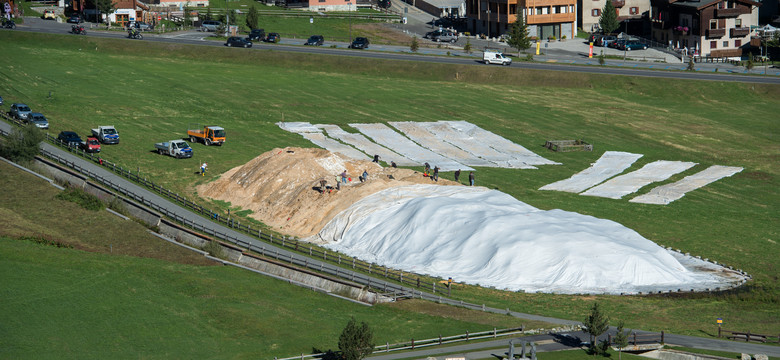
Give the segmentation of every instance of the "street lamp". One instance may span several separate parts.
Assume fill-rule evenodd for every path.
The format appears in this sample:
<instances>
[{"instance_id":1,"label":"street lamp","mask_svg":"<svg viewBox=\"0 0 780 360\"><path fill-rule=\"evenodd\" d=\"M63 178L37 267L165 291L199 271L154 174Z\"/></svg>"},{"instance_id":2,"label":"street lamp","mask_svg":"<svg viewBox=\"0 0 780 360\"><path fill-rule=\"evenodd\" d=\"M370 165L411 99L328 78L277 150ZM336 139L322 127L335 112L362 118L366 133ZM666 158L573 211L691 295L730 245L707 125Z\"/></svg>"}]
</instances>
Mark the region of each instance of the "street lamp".
<instances>
[{"instance_id":1,"label":"street lamp","mask_svg":"<svg viewBox=\"0 0 780 360\"><path fill-rule=\"evenodd\" d=\"M350 2L348 2L348 11L349 27L349 39L350 45L352 41L351 30L351 7L352 3Z\"/></svg>"},{"instance_id":2,"label":"street lamp","mask_svg":"<svg viewBox=\"0 0 780 360\"><path fill-rule=\"evenodd\" d=\"M490 29L491 31L490 24L490 14L491 12L489 8L489 1L488 4L488 8L485 12L487 16L487 37L490 38Z\"/></svg>"}]
</instances>

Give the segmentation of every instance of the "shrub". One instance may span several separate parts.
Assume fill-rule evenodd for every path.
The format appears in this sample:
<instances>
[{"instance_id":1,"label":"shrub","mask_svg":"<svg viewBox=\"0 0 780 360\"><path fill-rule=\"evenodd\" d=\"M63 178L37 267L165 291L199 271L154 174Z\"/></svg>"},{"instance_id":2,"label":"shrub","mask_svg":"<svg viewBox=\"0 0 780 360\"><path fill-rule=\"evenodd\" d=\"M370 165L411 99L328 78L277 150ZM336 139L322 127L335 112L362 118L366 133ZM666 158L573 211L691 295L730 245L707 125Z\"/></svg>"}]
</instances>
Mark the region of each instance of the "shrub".
<instances>
[{"instance_id":1,"label":"shrub","mask_svg":"<svg viewBox=\"0 0 780 360\"><path fill-rule=\"evenodd\" d=\"M0 143L0 155L14 162L28 162L33 160L36 155L40 152L39 146L44 137L43 133L32 124L29 124L21 128L13 128L11 132L4 142Z\"/></svg>"},{"instance_id":2,"label":"shrub","mask_svg":"<svg viewBox=\"0 0 780 360\"><path fill-rule=\"evenodd\" d=\"M75 203L79 205L83 208L92 211L98 211L104 209L105 206L101 200L95 196L87 193L82 189L78 188L69 187L55 197L58 199Z\"/></svg>"}]
</instances>

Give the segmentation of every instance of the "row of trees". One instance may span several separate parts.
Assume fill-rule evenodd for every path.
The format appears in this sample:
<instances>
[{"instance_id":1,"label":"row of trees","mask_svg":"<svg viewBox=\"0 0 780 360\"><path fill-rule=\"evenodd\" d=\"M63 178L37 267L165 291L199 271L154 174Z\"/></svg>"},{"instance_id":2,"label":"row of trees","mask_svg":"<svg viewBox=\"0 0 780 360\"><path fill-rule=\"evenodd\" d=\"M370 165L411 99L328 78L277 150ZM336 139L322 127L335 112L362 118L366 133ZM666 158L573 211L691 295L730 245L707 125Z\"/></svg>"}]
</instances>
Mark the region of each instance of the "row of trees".
<instances>
[{"instance_id":1,"label":"row of trees","mask_svg":"<svg viewBox=\"0 0 780 360\"><path fill-rule=\"evenodd\" d=\"M589 352L594 355L605 355L611 344L608 340L604 339L597 343L598 337L604 334L609 328L609 319L601 310L598 303L594 303L592 307L589 315L582 323L585 332L590 335ZM622 359L622 349L628 345L628 332L624 330L624 324L622 320L618 322L616 335L613 339L619 353L619 359Z\"/></svg>"}]
</instances>

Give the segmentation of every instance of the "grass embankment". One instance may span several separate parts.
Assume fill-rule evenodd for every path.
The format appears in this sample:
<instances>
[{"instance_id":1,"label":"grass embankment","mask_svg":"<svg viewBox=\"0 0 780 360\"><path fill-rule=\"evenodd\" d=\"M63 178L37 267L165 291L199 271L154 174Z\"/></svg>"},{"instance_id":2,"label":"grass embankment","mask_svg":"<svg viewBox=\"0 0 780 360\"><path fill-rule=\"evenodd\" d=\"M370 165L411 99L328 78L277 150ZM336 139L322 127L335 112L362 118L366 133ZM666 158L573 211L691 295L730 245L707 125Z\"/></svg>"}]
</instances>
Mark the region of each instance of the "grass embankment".
<instances>
[{"instance_id":1,"label":"grass embankment","mask_svg":"<svg viewBox=\"0 0 780 360\"><path fill-rule=\"evenodd\" d=\"M371 307L358 305L236 268L221 266L197 254L154 237L140 224L120 218L105 211L88 210L89 203L84 196L69 196L40 179L0 161L0 190L5 195L0 214L4 220L0 226L0 270L3 275L3 310L0 314L0 358L46 358L123 357L127 354L145 358L268 358L291 355L313 349L336 350L339 333L351 316L370 323L378 342L397 342L492 329L521 326L537 327L545 324L515 319L504 315L477 316L475 312L424 302L414 301Z\"/></svg>"},{"instance_id":2,"label":"grass embankment","mask_svg":"<svg viewBox=\"0 0 780 360\"><path fill-rule=\"evenodd\" d=\"M277 146L314 146L297 135L282 131L274 124L281 120L337 124L348 130L347 123L401 121L466 120L509 139L564 165L542 167L537 170L477 169L477 184L501 190L543 210L557 208L614 220L656 242L740 268L755 276L750 285L731 294L635 297L523 294L465 286L454 292L453 297L500 308L582 320L594 300L599 300L612 318L625 320L627 327L705 336L716 333L715 318L722 317L728 329L767 333L780 332L780 290L777 266L778 162L779 146L774 138L780 131L776 118L780 102L779 86L518 70L499 67L482 67L337 57L84 38L54 37L17 33L0 33L0 47L7 59L3 71L9 81L0 85L7 102L23 101L50 117L51 131L76 130L83 135L96 125L116 124L122 136L122 145L105 147L103 156L133 169L182 194L194 196L194 185L213 179L193 176L200 162L207 160L213 177ZM713 165L743 166L745 171L692 192L668 206L646 205L558 192L538 191L539 187L583 170L607 149L645 154L629 171L656 160L694 161L700 164L662 183L671 183ZM154 142L184 137L188 122L222 125L228 129L228 143L220 148L195 145L195 159L177 160L152 153ZM547 140L578 138L596 145L593 153L550 153L540 146Z\"/></svg>"}]
</instances>

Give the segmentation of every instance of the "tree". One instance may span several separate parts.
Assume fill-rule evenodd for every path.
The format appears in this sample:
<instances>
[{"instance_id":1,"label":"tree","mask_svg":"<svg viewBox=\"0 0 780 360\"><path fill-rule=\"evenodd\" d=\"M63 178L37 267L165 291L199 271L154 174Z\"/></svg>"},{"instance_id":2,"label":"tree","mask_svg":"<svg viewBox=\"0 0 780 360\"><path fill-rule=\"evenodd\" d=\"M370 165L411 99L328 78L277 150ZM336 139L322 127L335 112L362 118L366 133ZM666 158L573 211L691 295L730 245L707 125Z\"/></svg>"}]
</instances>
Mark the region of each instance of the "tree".
<instances>
[{"instance_id":1,"label":"tree","mask_svg":"<svg viewBox=\"0 0 780 360\"><path fill-rule=\"evenodd\" d=\"M510 29L509 36L507 43L514 48L518 50L518 57L520 52L520 51L524 51L531 46L530 40L528 34L528 29L526 25L522 15L518 15L516 21L512 25Z\"/></svg>"},{"instance_id":2,"label":"tree","mask_svg":"<svg viewBox=\"0 0 780 360\"><path fill-rule=\"evenodd\" d=\"M467 43L464 45L463 49L467 54L471 54L472 50L472 46L470 42L470 39L467 39Z\"/></svg>"},{"instance_id":3,"label":"tree","mask_svg":"<svg viewBox=\"0 0 780 360\"><path fill-rule=\"evenodd\" d=\"M116 3L110 0L97 0L97 4L98 16L102 14L111 14L115 12L116 10ZM108 23L110 21L108 17L107 16L106 20Z\"/></svg>"},{"instance_id":4,"label":"tree","mask_svg":"<svg viewBox=\"0 0 780 360\"><path fill-rule=\"evenodd\" d=\"M619 360L623 359L622 358L622 349L628 345L628 332L624 332L624 321L620 320L617 327L617 332L614 339L615 345L617 346L619 354Z\"/></svg>"},{"instance_id":5,"label":"tree","mask_svg":"<svg viewBox=\"0 0 780 360\"><path fill-rule=\"evenodd\" d=\"M257 29L258 27L259 19L259 15L254 5L252 5L246 17L246 25L251 29Z\"/></svg>"},{"instance_id":6,"label":"tree","mask_svg":"<svg viewBox=\"0 0 780 360\"><path fill-rule=\"evenodd\" d=\"M373 342L373 334L367 323L361 321L361 325L358 328L355 318L351 316L351 318L339 337L338 346L345 360L359 360L364 358L372 353L375 346Z\"/></svg>"},{"instance_id":7,"label":"tree","mask_svg":"<svg viewBox=\"0 0 780 360\"><path fill-rule=\"evenodd\" d=\"M585 328L584 331L590 335L590 349L594 354L598 352L598 348L596 344L597 337L605 333L609 326L609 319L601 311L597 301L591 309L591 313L582 324Z\"/></svg>"},{"instance_id":8,"label":"tree","mask_svg":"<svg viewBox=\"0 0 780 360\"><path fill-rule=\"evenodd\" d=\"M185 3L184 10L184 26L192 26L192 21L191 10L189 7L189 1Z\"/></svg>"},{"instance_id":9,"label":"tree","mask_svg":"<svg viewBox=\"0 0 780 360\"><path fill-rule=\"evenodd\" d=\"M24 162L31 161L40 151L39 147L44 138L43 132L33 124L29 124L21 128L16 127L12 129L10 135L2 142L0 142L0 155L9 159L15 162Z\"/></svg>"},{"instance_id":10,"label":"tree","mask_svg":"<svg viewBox=\"0 0 780 360\"><path fill-rule=\"evenodd\" d=\"M204 17L206 18L202 19L203 20L212 20L213 15L211 11L211 7L209 7L208 6L207 11Z\"/></svg>"},{"instance_id":11,"label":"tree","mask_svg":"<svg viewBox=\"0 0 780 360\"><path fill-rule=\"evenodd\" d=\"M617 16L616 11L611 1L612 0L607 0L605 5L602 10L601 15L599 19L599 25L603 32L607 34L611 33L618 29L620 25L617 20Z\"/></svg>"},{"instance_id":12,"label":"tree","mask_svg":"<svg viewBox=\"0 0 780 360\"><path fill-rule=\"evenodd\" d=\"M419 48L419 43L415 35L412 40L412 41L410 45L410 50L413 52L417 52Z\"/></svg>"}]
</instances>

